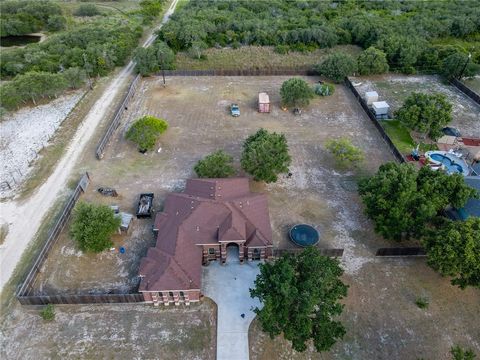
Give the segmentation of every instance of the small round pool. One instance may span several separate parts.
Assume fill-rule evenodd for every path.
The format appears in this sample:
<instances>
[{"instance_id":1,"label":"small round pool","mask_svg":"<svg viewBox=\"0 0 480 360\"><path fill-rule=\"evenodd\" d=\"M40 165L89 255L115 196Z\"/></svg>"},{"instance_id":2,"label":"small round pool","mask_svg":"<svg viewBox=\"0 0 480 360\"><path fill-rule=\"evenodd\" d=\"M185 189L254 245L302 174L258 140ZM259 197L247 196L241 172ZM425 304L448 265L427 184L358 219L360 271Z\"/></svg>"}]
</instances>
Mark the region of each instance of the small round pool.
<instances>
[{"instance_id":1,"label":"small round pool","mask_svg":"<svg viewBox=\"0 0 480 360\"><path fill-rule=\"evenodd\" d=\"M292 227L289 232L290 239L296 244L303 247L314 245L318 243L319 239L319 234L317 230L311 226L306 224L299 224Z\"/></svg>"}]
</instances>

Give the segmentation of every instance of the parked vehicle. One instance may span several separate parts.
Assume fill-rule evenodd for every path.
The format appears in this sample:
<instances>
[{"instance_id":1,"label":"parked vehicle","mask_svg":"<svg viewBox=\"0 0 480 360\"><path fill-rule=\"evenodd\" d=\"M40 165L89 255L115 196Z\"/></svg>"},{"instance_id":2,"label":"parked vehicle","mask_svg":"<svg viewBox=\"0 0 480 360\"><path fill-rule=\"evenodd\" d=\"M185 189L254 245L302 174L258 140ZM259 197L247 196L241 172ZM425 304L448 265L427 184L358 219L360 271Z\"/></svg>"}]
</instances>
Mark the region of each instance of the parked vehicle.
<instances>
[{"instance_id":1,"label":"parked vehicle","mask_svg":"<svg viewBox=\"0 0 480 360\"><path fill-rule=\"evenodd\" d=\"M443 134L449 136L451 136L460 137L461 135L460 131L458 129L451 127L444 127L442 130Z\"/></svg>"},{"instance_id":2,"label":"parked vehicle","mask_svg":"<svg viewBox=\"0 0 480 360\"><path fill-rule=\"evenodd\" d=\"M230 112L232 116L236 117L240 116L240 110L237 104L233 103L232 103L230 107Z\"/></svg>"}]
</instances>

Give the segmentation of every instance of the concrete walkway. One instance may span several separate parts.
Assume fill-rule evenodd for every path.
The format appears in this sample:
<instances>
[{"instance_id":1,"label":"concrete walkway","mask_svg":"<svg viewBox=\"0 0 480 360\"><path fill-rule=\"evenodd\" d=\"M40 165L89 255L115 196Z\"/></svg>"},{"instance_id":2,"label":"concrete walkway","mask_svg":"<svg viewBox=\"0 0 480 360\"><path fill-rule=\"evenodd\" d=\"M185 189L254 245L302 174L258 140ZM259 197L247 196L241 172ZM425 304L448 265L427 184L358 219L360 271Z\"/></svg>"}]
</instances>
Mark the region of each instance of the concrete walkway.
<instances>
[{"instance_id":1,"label":"concrete walkway","mask_svg":"<svg viewBox=\"0 0 480 360\"><path fill-rule=\"evenodd\" d=\"M202 290L203 294L216 302L218 308L217 329L217 360L248 360L249 356L248 333L249 325L256 315L251 311L252 307L260 306L258 299L251 299L248 288L252 288L256 277L259 273L258 265L261 261L245 262L242 266L238 259L238 248L234 248L227 249L227 260L226 264L222 266L218 261L211 262L209 266L203 268ZM244 319L240 314L245 314Z\"/></svg>"}]
</instances>

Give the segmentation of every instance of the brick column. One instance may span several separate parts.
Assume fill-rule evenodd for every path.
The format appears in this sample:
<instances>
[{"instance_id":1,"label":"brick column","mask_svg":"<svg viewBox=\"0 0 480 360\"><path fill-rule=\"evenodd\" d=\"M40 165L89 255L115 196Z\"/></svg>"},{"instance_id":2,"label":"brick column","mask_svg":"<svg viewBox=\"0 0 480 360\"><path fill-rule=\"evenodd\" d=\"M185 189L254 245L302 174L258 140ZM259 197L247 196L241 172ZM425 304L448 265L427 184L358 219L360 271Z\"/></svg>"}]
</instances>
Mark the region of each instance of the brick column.
<instances>
[{"instance_id":1,"label":"brick column","mask_svg":"<svg viewBox=\"0 0 480 360\"><path fill-rule=\"evenodd\" d=\"M252 261L253 259L253 249L249 248L248 247L247 257L249 261Z\"/></svg>"},{"instance_id":2,"label":"brick column","mask_svg":"<svg viewBox=\"0 0 480 360\"><path fill-rule=\"evenodd\" d=\"M239 244L239 259L241 264L245 263L244 262L244 244Z\"/></svg>"},{"instance_id":3,"label":"brick column","mask_svg":"<svg viewBox=\"0 0 480 360\"><path fill-rule=\"evenodd\" d=\"M221 246L221 262L223 265L226 261L227 253L226 247L226 244L222 243Z\"/></svg>"}]
</instances>

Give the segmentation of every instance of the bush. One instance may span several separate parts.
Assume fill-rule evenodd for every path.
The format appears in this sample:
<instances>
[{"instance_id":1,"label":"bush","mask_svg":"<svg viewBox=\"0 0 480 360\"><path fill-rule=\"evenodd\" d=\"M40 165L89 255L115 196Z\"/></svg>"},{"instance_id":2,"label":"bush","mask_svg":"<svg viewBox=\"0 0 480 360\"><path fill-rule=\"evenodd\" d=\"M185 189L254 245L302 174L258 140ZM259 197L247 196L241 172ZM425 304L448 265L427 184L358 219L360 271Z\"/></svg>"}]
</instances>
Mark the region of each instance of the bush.
<instances>
[{"instance_id":1,"label":"bush","mask_svg":"<svg viewBox=\"0 0 480 360\"><path fill-rule=\"evenodd\" d=\"M288 53L290 49L288 45L277 45L276 47L275 45L274 51L279 54L288 54Z\"/></svg>"},{"instance_id":2,"label":"bush","mask_svg":"<svg viewBox=\"0 0 480 360\"><path fill-rule=\"evenodd\" d=\"M52 304L48 304L40 311L40 315L44 321L53 321L55 318L55 312L54 305Z\"/></svg>"},{"instance_id":3,"label":"bush","mask_svg":"<svg viewBox=\"0 0 480 360\"><path fill-rule=\"evenodd\" d=\"M316 84L314 87L314 91L316 95L323 96L328 96L333 95L333 94L335 91L335 86L332 84L328 83L324 83L322 84Z\"/></svg>"},{"instance_id":4,"label":"bush","mask_svg":"<svg viewBox=\"0 0 480 360\"><path fill-rule=\"evenodd\" d=\"M122 219L115 217L114 211L110 207L103 205L97 205L83 202L79 202L74 209L73 220L70 230L70 234L77 243L80 249L83 251L98 253L110 248L113 244L110 238L113 233L118 230Z\"/></svg>"},{"instance_id":5,"label":"bush","mask_svg":"<svg viewBox=\"0 0 480 360\"><path fill-rule=\"evenodd\" d=\"M285 135L281 134L267 132L265 129L261 129L247 138L243 146L243 150L241 162L242 168L248 173L253 175L256 181L264 181L268 183L276 182L278 174L288 172L288 167L291 163L291 159L288 152L288 146Z\"/></svg>"},{"instance_id":6,"label":"bush","mask_svg":"<svg viewBox=\"0 0 480 360\"><path fill-rule=\"evenodd\" d=\"M389 66L387 61L386 54L382 51L373 47L369 47L360 54L357 60L358 64L358 70L361 75L381 74L388 72Z\"/></svg>"},{"instance_id":7,"label":"bush","mask_svg":"<svg viewBox=\"0 0 480 360\"><path fill-rule=\"evenodd\" d=\"M441 72L447 79L465 77L471 77L477 74L479 71L480 66L476 64L471 61L466 54L457 52L451 55L450 55L443 60L441 68Z\"/></svg>"},{"instance_id":8,"label":"bush","mask_svg":"<svg viewBox=\"0 0 480 360\"><path fill-rule=\"evenodd\" d=\"M319 74L324 76L338 83L342 82L344 79L346 77L353 74L357 69L357 65L354 59L349 55L341 52L337 52L327 56L320 64L316 66L316 70Z\"/></svg>"},{"instance_id":9,"label":"bush","mask_svg":"<svg viewBox=\"0 0 480 360\"><path fill-rule=\"evenodd\" d=\"M158 138L161 134L167 130L168 124L165 120L156 118L152 116L144 116L136 121L128 130L126 136L127 139L132 141L138 145L139 151L143 152L153 149Z\"/></svg>"},{"instance_id":10,"label":"bush","mask_svg":"<svg viewBox=\"0 0 480 360\"><path fill-rule=\"evenodd\" d=\"M68 69L63 72L63 75L69 87L73 89L77 89L79 88L85 83L86 79L86 71L77 67L73 67Z\"/></svg>"},{"instance_id":11,"label":"bush","mask_svg":"<svg viewBox=\"0 0 480 360\"><path fill-rule=\"evenodd\" d=\"M194 170L200 178L225 178L231 176L236 172L233 166L233 157L220 149L201 160L195 165Z\"/></svg>"},{"instance_id":12,"label":"bush","mask_svg":"<svg viewBox=\"0 0 480 360\"><path fill-rule=\"evenodd\" d=\"M421 309L425 309L428 308L429 304L428 299L423 297L420 297L415 300L415 304Z\"/></svg>"},{"instance_id":13,"label":"bush","mask_svg":"<svg viewBox=\"0 0 480 360\"><path fill-rule=\"evenodd\" d=\"M458 345L456 345L451 347L450 353L452 354L453 358L453 360L474 360L476 356L474 352L470 349L464 350Z\"/></svg>"},{"instance_id":14,"label":"bush","mask_svg":"<svg viewBox=\"0 0 480 360\"><path fill-rule=\"evenodd\" d=\"M100 15L100 12L97 7L93 4L81 4L78 8L73 14L76 16L83 17L90 17L98 15Z\"/></svg>"},{"instance_id":15,"label":"bush","mask_svg":"<svg viewBox=\"0 0 480 360\"><path fill-rule=\"evenodd\" d=\"M155 73L161 70L169 70L174 68L175 55L165 42L155 42L154 44L146 48L140 47L135 51L134 59L136 64L135 67L136 71L143 76L147 76Z\"/></svg>"},{"instance_id":16,"label":"bush","mask_svg":"<svg viewBox=\"0 0 480 360\"><path fill-rule=\"evenodd\" d=\"M314 95L312 90L308 83L302 79L298 78L292 78L283 82L280 91L282 102L285 106L292 106L294 107L307 106Z\"/></svg>"},{"instance_id":17,"label":"bush","mask_svg":"<svg viewBox=\"0 0 480 360\"><path fill-rule=\"evenodd\" d=\"M364 155L363 151L356 147L351 143L349 139L345 138L342 138L337 140L328 140L325 146L328 151L334 156L338 164L343 167L356 166L364 160Z\"/></svg>"}]
</instances>

